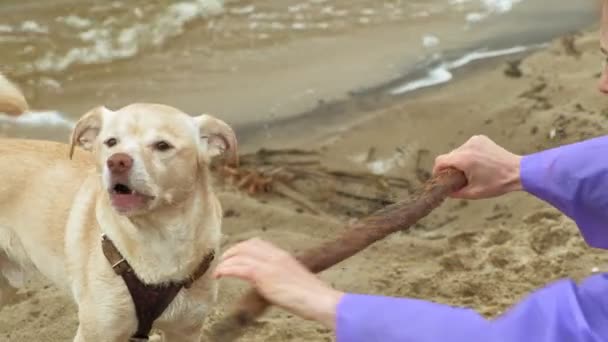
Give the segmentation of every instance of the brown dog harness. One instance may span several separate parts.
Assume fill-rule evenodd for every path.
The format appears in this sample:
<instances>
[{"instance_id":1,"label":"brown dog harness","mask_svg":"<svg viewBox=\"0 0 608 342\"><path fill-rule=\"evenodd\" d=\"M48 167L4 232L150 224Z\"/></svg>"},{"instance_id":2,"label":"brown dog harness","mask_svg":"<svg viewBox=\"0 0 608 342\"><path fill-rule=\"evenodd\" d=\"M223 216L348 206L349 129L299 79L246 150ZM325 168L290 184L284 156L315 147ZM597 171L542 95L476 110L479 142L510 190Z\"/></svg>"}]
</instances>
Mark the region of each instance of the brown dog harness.
<instances>
[{"instance_id":1,"label":"brown dog harness","mask_svg":"<svg viewBox=\"0 0 608 342\"><path fill-rule=\"evenodd\" d=\"M127 261L118 250L110 239L104 234L102 237L102 248L103 252L116 274L122 277L128 289L134 304L138 321L138 325L136 333L128 340L132 342L143 341L148 341L154 321L160 317L182 288L190 288L194 282L204 275L208 271L216 253L213 250L205 256L199 266L191 276L183 281L177 283L173 282L168 284L153 285L144 283L140 280Z\"/></svg>"}]
</instances>

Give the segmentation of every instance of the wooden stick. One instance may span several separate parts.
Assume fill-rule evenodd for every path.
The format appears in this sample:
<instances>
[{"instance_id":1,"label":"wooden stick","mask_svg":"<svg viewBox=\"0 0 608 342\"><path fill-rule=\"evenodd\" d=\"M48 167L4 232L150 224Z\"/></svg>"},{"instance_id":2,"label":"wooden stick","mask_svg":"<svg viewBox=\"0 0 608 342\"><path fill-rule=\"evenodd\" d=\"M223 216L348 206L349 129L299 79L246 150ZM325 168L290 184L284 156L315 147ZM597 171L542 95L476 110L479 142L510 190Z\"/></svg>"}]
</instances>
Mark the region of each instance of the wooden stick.
<instances>
[{"instance_id":1,"label":"wooden stick","mask_svg":"<svg viewBox=\"0 0 608 342\"><path fill-rule=\"evenodd\" d=\"M391 234L408 228L427 215L438 206L452 193L464 187L467 182L463 173L454 169L446 169L425 183L423 189L410 198L386 207L348 226L340 236L319 246L308 250L297 258L314 273L320 272L358 253L375 242L384 238ZM266 311L270 304L254 290L250 290L238 303L234 311L224 319L214 324L211 328L208 335L209 341L216 342L232 342L239 338L245 330L257 318Z\"/></svg>"}]
</instances>

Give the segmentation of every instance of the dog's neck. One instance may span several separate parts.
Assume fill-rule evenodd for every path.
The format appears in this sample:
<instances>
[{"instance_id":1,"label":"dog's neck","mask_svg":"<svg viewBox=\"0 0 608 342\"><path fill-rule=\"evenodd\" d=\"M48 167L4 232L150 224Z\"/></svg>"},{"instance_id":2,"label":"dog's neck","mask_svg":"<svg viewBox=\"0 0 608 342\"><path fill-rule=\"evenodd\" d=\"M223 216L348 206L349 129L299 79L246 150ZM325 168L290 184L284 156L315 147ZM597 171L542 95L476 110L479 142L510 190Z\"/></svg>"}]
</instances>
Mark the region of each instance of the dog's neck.
<instances>
[{"instance_id":1,"label":"dog's neck","mask_svg":"<svg viewBox=\"0 0 608 342\"><path fill-rule=\"evenodd\" d=\"M178 205L164 207L144 215L132 217L121 216L113 210L110 204L108 195L102 197L97 204L97 218L102 230L114 243L123 256L129 263L140 279L146 283L157 284L173 281L178 282L188 277L193 272L210 250L217 247L220 236L215 236L219 230L211 226L220 224L215 207L217 203L211 190L207 179L202 179L192 193L190 197Z\"/></svg>"}]
</instances>

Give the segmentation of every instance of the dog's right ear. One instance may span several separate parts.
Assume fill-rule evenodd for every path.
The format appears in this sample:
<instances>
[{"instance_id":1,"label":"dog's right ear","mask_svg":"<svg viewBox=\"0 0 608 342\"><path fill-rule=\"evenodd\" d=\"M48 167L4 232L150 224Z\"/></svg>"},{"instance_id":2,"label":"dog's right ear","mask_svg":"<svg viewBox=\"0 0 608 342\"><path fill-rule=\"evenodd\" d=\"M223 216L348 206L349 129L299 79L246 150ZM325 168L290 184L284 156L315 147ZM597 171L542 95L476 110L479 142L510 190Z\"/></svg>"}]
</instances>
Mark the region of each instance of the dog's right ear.
<instances>
[{"instance_id":1,"label":"dog's right ear","mask_svg":"<svg viewBox=\"0 0 608 342\"><path fill-rule=\"evenodd\" d=\"M88 151L92 150L93 146L93 143L97 137L101 129L103 121L103 114L109 110L103 106L100 106L93 109L80 118L73 129L71 137L69 157L72 159L76 145Z\"/></svg>"},{"instance_id":2,"label":"dog's right ear","mask_svg":"<svg viewBox=\"0 0 608 342\"><path fill-rule=\"evenodd\" d=\"M193 118L194 121L199 131L199 138L204 141L205 151L208 157L212 158L219 155L225 155L227 161L231 164L238 165L238 151L236 135L232 128L227 123L208 114L203 114Z\"/></svg>"}]
</instances>

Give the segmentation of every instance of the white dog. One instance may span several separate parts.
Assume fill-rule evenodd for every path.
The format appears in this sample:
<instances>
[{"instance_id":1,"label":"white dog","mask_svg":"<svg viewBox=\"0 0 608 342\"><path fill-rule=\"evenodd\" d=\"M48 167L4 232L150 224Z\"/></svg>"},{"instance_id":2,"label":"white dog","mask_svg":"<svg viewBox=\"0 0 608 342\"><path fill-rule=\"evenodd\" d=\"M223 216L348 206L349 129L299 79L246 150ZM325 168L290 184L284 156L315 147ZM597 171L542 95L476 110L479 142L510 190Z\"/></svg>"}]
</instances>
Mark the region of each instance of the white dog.
<instances>
[{"instance_id":1,"label":"white dog","mask_svg":"<svg viewBox=\"0 0 608 342\"><path fill-rule=\"evenodd\" d=\"M161 330L167 341L199 341L205 313L215 301L217 290L211 275L213 253L218 254L221 234L222 209L211 187L208 166L212 157L225 153L235 158L237 145L234 132L226 123L208 115L192 117L168 106L153 104L133 104L116 111L100 107L88 112L77 122L69 145L41 141L4 139L0 144L0 272L12 286L19 286L26 269L37 269L56 284L71 293L78 306L79 326L74 341L121 341L146 339L151 327ZM14 107L12 99L23 99L4 78L0 90L0 108L27 109L27 104Z\"/></svg>"}]
</instances>

